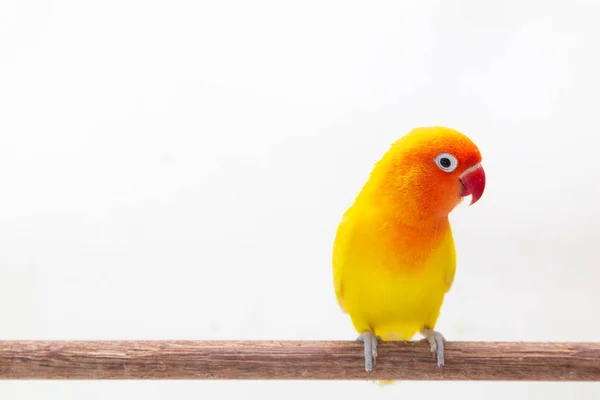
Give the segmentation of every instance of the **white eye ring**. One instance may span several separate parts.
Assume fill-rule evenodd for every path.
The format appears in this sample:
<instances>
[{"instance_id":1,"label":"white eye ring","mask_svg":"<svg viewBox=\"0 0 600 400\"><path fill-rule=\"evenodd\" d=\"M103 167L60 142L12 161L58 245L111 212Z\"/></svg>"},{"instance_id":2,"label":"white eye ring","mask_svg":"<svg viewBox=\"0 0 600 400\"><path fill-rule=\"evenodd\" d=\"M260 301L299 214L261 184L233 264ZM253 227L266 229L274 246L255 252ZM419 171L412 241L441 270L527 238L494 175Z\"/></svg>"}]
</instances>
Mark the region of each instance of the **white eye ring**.
<instances>
[{"instance_id":1,"label":"white eye ring","mask_svg":"<svg viewBox=\"0 0 600 400\"><path fill-rule=\"evenodd\" d=\"M458 164L457 160L452 154L446 153L442 153L435 157L435 162L438 167L442 170L449 173L453 171L457 168Z\"/></svg>"}]
</instances>

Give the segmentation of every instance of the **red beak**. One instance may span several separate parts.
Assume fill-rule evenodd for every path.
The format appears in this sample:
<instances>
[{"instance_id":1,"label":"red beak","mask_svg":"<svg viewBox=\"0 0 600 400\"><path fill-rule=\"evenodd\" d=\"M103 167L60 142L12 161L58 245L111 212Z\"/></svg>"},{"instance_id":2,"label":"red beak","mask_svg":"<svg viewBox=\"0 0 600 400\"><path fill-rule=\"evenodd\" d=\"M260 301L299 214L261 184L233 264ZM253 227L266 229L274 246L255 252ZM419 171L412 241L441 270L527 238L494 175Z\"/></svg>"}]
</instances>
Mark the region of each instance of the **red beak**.
<instances>
[{"instance_id":1,"label":"red beak","mask_svg":"<svg viewBox=\"0 0 600 400\"><path fill-rule=\"evenodd\" d=\"M468 169L461 175L459 179L462 185L461 198L469 195L473 196L472 197L470 205L472 205L478 201L483 194L485 187L486 180L485 173L483 168L479 163L477 165Z\"/></svg>"}]
</instances>

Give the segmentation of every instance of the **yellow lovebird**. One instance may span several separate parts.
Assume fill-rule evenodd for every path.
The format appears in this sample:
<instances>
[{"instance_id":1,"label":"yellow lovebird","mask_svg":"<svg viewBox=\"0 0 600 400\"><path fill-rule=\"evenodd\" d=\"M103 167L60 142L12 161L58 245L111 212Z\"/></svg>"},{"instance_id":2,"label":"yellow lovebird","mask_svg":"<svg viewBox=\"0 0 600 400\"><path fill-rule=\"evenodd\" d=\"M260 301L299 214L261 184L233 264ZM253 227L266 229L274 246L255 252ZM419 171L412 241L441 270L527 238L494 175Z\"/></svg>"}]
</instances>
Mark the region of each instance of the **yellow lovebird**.
<instances>
[{"instance_id":1,"label":"yellow lovebird","mask_svg":"<svg viewBox=\"0 0 600 400\"><path fill-rule=\"evenodd\" d=\"M350 208L345 212L337 230L333 250L333 276L335 292L340 307L350 318L364 345L365 370L370 373L377 355L377 340L408 340L420 332L428 341L440 367L444 366L444 337L434 329L445 295L453 283L456 264L455 248L448 215L461 201L463 197L471 195L471 205L479 200L485 189L485 176L478 147L467 137L458 131L444 127L425 127L412 130L395 142L373 169L370 176Z\"/></svg>"}]
</instances>

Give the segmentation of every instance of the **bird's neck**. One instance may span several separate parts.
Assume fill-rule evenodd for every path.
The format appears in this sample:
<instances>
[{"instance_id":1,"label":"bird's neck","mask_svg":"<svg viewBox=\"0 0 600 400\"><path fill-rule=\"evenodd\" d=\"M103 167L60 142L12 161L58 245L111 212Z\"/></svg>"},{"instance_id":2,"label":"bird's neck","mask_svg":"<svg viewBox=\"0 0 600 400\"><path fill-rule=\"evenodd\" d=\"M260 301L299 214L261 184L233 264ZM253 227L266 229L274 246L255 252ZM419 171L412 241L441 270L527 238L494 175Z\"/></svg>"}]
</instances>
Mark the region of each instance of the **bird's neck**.
<instances>
[{"instance_id":1,"label":"bird's neck","mask_svg":"<svg viewBox=\"0 0 600 400\"><path fill-rule=\"evenodd\" d=\"M375 188L365 188L356 200L366 205L368 209L372 210L373 214L390 224L402 229L428 231L434 231L446 229L449 225L449 211L438 206L439 202L434 201L429 197L429 193L416 191L403 191L397 188L388 188L380 186Z\"/></svg>"},{"instance_id":2,"label":"bird's neck","mask_svg":"<svg viewBox=\"0 0 600 400\"><path fill-rule=\"evenodd\" d=\"M415 271L420 270L426 266L428 260L452 234L448 218L428 219L418 223L412 218L408 224L401 217L379 210L368 223L371 227L371 231L381 248L389 249L391 254L395 255L392 260L388 260L386 264L390 269L406 271Z\"/></svg>"}]
</instances>

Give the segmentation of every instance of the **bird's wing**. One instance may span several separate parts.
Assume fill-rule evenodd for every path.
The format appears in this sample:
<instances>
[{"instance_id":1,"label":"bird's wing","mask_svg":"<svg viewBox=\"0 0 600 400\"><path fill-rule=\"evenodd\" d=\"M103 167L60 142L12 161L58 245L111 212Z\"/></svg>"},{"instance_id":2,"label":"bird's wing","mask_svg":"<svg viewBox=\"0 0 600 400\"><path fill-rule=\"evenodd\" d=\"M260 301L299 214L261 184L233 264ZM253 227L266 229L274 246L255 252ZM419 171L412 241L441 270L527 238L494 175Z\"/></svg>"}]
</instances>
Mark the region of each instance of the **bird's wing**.
<instances>
[{"instance_id":1,"label":"bird's wing","mask_svg":"<svg viewBox=\"0 0 600 400\"><path fill-rule=\"evenodd\" d=\"M338 226L333 247L333 257L332 261L333 269L333 276L335 292L338 303L343 312L347 312L344 302L344 278L343 280L344 265L347 259L348 253L352 246L352 242L354 235L354 225L352 222L348 210L344 215Z\"/></svg>"},{"instance_id":2,"label":"bird's wing","mask_svg":"<svg viewBox=\"0 0 600 400\"><path fill-rule=\"evenodd\" d=\"M450 243L450 261L447 265L446 274L446 293L450 290L453 284L455 276L456 268L456 254L453 236L451 228L448 232Z\"/></svg>"},{"instance_id":3,"label":"bird's wing","mask_svg":"<svg viewBox=\"0 0 600 400\"><path fill-rule=\"evenodd\" d=\"M448 270L446 272L446 285L447 283L446 292L450 290L453 284L455 275L456 266L456 262L454 260L449 266ZM455 257L454 254L453 257Z\"/></svg>"}]
</instances>

